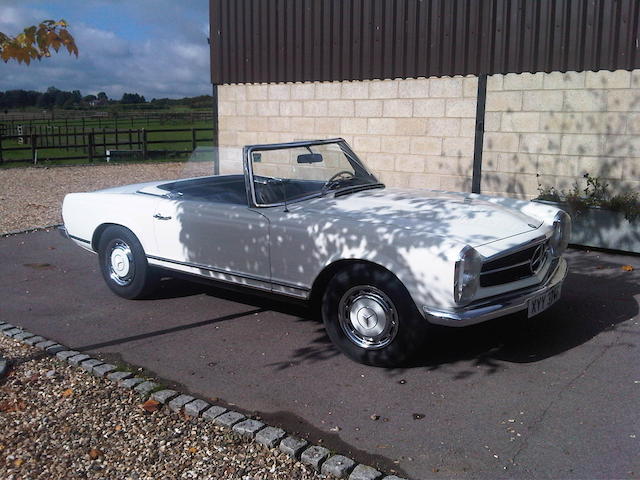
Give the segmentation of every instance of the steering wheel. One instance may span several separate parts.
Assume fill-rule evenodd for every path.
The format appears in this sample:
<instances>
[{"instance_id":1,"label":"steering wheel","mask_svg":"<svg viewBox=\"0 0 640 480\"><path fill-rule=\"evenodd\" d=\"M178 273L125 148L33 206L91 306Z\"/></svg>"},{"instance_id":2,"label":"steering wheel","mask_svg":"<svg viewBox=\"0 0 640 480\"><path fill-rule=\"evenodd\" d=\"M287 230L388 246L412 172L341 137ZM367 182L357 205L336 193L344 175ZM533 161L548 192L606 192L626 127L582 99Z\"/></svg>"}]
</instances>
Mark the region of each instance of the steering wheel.
<instances>
[{"instance_id":1,"label":"steering wheel","mask_svg":"<svg viewBox=\"0 0 640 480\"><path fill-rule=\"evenodd\" d=\"M325 185L326 185L330 184L335 181L342 176L348 176L348 178L352 178L356 176L353 173L349 171L344 170L338 172L330 177L325 183Z\"/></svg>"}]
</instances>

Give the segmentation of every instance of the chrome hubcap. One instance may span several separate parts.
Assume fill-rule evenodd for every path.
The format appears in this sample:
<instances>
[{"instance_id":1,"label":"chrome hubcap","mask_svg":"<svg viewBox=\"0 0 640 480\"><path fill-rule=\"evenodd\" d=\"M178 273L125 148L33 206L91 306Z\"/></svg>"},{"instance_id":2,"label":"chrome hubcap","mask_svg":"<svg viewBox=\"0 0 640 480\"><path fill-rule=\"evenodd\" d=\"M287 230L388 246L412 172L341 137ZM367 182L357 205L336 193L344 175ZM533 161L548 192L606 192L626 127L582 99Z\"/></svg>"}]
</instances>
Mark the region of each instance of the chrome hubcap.
<instances>
[{"instance_id":1,"label":"chrome hubcap","mask_svg":"<svg viewBox=\"0 0 640 480\"><path fill-rule=\"evenodd\" d=\"M133 257L129 246L125 243L121 241L117 241L111 249L110 258L110 278L119 285L124 286L130 283L132 280L134 272L134 268Z\"/></svg>"},{"instance_id":2,"label":"chrome hubcap","mask_svg":"<svg viewBox=\"0 0 640 480\"><path fill-rule=\"evenodd\" d=\"M373 286L358 286L352 288L345 293L340 301L339 308L339 321L342 329L350 340L361 348L370 349L380 349L390 344L396 336L398 328L397 312L392 302L385 293Z\"/></svg>"}]
</instances>

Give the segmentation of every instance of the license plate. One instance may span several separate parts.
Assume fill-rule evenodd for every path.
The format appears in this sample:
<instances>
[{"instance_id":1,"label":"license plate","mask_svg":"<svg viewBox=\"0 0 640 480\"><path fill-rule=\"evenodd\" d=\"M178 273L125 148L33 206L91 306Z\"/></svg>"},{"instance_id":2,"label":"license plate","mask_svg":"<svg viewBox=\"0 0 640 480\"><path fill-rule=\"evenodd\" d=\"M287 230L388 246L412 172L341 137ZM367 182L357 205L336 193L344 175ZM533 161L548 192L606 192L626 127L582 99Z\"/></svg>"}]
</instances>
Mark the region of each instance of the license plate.
<instances>
[{"instance_id":1,"label":"license plate","mask_svg":"<svg viewBox=\"0 0 640 480\"><path fill-rule=\"evenodd\" d=\"M528 300L528 318L536 315L547 309L559 300L561 290L559 285L542 294Z\"/></svg>"}]
</instances>

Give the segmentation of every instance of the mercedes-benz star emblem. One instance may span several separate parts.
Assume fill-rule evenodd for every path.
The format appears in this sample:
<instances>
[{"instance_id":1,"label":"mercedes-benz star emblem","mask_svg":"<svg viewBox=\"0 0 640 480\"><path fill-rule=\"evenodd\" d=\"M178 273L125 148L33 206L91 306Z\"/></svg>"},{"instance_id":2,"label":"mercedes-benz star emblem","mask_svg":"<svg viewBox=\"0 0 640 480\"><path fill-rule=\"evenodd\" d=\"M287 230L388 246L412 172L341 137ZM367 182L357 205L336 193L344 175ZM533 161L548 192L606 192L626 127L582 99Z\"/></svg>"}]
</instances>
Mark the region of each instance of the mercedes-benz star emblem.
<instances>
[{"instance_id":1,"label":"mercedes-benz star emblem","mask_svg":"<svg viewBox=\"0 0 640 480\"><path fill-rule=\"evenodd\" d=\"M546 254L546 249L544 243L538 246L530 260L530 269L532 274L536 274L539 270L544 262Z\"/></svg>"},{"instance_id":2,"label":"mercedes-benz star emblem","mask_svg":"<svg viewBox=\"0 0 640 480\"><path fill-rule=\"evenodd\" d=\"M362 326L367 329L371 329L376 325L377 321L376 314L370 309L365 307L361 309L358 313L359 321Z\"/></svg>"}]
</instances>

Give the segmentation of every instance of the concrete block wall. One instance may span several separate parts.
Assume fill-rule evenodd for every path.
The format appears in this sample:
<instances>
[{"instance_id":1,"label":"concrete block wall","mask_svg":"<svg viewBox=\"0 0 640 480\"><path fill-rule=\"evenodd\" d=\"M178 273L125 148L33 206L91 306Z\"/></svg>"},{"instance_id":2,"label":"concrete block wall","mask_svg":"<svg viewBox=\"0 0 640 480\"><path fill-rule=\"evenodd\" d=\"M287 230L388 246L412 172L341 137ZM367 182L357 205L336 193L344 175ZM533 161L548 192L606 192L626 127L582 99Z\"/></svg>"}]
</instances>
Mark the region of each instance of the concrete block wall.
<instances>
[{"instance_id":1,"label":"concrete block wall","mask_svg":"<svg viewBox=\"0 0 640 480\"><path fill-rule=\"evenodd\" d=\"M584 184L583 174L588 173L604 178L613 191L640 190L640 89L640 69L632 72L624 71L579 72L493 75L489 77L486 107L482 187L483 192L527 198L536 197L539 184L567 190L575 183Z\"/></svg>"},{"instance_id":2,"label":"concrete block wall","mask_svg":"<svg viewBox=\"0 0 640 480\"><path fill-rule=\"evenodd\" d=\"M470 192L473 155L477 85L475 76L344 82L323 82L219 86L220 142L222 147L241 147L247 144L336 137L344 137L384 183L393 186L428 188ZM495 75L489 77L486 108L482 187L484 193L530 198L537 196L539 183L566 190L576 182L584 184L583 173L604 177L614 191L640 190L640 70L632 71L551 73Z\"/></svg>"},{"instance_id":3,"label":"concrete block wall","mask_svg":"<svg viewBox=\"0 0 640 480\"><path fill-rule=\"evenodd\" d=\"M321 138L344 137L386 185L460 191L470 189L475 123L477 77L454 77L375 81L293 83L265 85L225 85L219 87L220 145L224 147L240 147L246 144L280 142Z\"/></svg>"}]
</instances>

